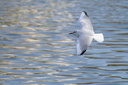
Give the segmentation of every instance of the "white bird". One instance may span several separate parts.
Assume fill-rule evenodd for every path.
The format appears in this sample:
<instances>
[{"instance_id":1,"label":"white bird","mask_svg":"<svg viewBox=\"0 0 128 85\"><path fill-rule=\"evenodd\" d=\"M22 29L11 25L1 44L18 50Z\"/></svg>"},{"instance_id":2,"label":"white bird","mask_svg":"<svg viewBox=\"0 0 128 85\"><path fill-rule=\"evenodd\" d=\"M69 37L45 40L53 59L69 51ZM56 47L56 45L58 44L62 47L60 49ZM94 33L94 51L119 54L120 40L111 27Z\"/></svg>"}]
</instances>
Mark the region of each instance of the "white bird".
<instances>
[{"instance_id":1,"label":"white bird","mask_svg":"<svg viewBox=\"0 0 128 85\"><path fill-rule=\"evenodd\" d=\"M95 34L93 28L93 27L89 18L88 14L84 11L83 11L80 16L79 20L82 25L82 28L79 30L74 31L68 34L73 34L77 37L78 37L77 41L76 42L76 49L77 55L83 55L86 51L87 49L90 45L93 39L93 38L100 43L102 43L104 41L104 37L102 33Z\"/></svg>"}]
</instances>

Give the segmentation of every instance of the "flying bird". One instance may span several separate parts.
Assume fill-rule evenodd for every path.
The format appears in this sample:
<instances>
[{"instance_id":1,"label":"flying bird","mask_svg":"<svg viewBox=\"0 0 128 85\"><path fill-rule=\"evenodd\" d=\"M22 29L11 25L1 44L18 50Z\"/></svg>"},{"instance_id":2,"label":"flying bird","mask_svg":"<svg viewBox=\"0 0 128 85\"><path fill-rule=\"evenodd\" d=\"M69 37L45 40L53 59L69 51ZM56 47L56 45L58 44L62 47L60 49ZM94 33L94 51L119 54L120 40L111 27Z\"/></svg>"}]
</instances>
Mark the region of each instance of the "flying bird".
<instances>
[{"instance_id":1,"label":"flying bird","mask_svg":"<svg viewBox=\"0 0 128 85\"><path fill-rule=\"evenodd\" d=\"M92 24L87 13L88 12L83 11L80 16L79 20L82 25L82 28L79 30L74 31L68 34L73 34L78 38L76 42L76 49L77 55L83 55L86 51L87 49L90 45L93 39L94 39L100 43L102 43L104 41L104 37L102 33L99 33L95 34L95 32L94 32Z\"/></svg>"}]
</instances>

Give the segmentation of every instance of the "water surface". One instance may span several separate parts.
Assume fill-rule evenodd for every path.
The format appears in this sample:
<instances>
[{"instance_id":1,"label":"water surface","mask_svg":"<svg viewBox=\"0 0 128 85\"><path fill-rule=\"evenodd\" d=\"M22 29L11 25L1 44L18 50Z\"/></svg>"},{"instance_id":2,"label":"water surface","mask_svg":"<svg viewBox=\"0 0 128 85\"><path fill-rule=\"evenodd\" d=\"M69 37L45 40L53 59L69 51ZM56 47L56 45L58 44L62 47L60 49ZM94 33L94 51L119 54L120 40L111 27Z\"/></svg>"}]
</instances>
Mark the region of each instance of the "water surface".
<instances>
[{"instance_id":1,"label":"water surface","mask_svg":"<svg viewBox=\"0 0 128 85\"><path fill-rule=\"evenodd\" d=\"M3 85L128 85L128 60L127 56L128 50L127 51L128 41L128 21L127 17L128 13L128 0L85 0L83 3L83 0L39 0L33 1L35 0L5 0L0 2L0 84ZM75 47L75 39L73 36L69 36L68 33L74 30L79 29L79 25L78 20L80 14L83 10L87 12L93 24L95 32L98 33L102 32L105 37L105 41L102 43L98 43L95 41L93 41L90 47L87 51L85 55L81 56L76 56Z\"/></svg>"}]
</instances>

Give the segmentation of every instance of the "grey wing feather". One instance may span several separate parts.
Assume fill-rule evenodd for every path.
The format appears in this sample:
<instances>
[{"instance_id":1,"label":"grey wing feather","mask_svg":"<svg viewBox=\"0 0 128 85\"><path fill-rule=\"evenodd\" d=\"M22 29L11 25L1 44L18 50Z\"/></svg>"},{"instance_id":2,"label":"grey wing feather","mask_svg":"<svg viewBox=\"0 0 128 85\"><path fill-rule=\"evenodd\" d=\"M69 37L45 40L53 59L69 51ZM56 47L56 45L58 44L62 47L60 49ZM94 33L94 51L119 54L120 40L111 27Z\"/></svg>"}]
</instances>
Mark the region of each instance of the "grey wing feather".
<instances>
[{"instance_id":1,"label":"grey wing feather","mask_svg":"<svg viewBox=\"0 0 128 85\"><path fill-rule=\"evenodd\" d=\"M85 53L88 47L91 43L92 41L92 37L86 36L88 35L84 36L86 35L81 35L77 41L76 45L77 55L80 55L84 54L84 51Z\"/></svg>"},{"instance_id":2,"label":"grey wing feather","mask_svg":"<svg viewBox=\"0 0 128 85\"><path fill-rule=\"evenodd\" d=\"M93 27L91 22L86 12L85 11L81 13L79 20L82 25L82 29L87 29L91 31L93 31Z\"/></svg>"}]
</instances>

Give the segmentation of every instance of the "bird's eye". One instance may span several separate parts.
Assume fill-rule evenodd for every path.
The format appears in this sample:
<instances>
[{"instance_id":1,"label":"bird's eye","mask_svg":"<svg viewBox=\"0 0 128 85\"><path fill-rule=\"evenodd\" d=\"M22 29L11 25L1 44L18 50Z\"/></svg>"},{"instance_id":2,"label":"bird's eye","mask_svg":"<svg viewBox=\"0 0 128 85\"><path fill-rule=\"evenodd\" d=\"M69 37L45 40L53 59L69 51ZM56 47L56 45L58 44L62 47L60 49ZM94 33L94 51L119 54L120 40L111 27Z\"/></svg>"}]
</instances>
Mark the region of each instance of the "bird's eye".
<instances>
[{"instance_id":1,"label":"bird's eye","mask_svg":"<svg viewBox=\"0 0 128 85\"><path fill-rule=\"evenodd\" d=\"M73 32L76 33L76 31Z\"/></svg>"}]
</instances>

